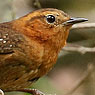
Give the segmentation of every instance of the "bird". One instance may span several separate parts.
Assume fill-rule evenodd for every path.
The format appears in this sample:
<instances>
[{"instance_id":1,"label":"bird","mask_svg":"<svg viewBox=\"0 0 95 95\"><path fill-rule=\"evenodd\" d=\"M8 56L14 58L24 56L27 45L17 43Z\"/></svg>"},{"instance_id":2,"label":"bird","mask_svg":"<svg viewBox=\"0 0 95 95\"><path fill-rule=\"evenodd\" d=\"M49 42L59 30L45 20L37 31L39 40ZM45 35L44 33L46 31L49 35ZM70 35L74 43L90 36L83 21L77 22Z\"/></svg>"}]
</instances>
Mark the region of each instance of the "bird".
<instances>
[{"instance_id":1,"label":"bird","mask_svg":"<svg viewBox=\"0 0 95 95\"><path fill-rule=\"evenodd\" d=\"M43 8L45 9L41 9L33 11L30 13L24 16L17 19L13 20L9 22L0 23L0 90L1 88L0 92L4 95L4 92L16 91L20 91L30 93L34 95L42 95L43 93L36 89L32 89L26 88L32 85L32 83L36 82L39 78L47 74L52 68L56 62L58 57L58 55L61 49L66 45L66 41L68 37L69 31L71 29L72 25L78 23L88 21L88 19L84 18L77 18L79 17L73 18L71 17L67 14L61 10L52 8Z\"/></svg>"}]
</instances>

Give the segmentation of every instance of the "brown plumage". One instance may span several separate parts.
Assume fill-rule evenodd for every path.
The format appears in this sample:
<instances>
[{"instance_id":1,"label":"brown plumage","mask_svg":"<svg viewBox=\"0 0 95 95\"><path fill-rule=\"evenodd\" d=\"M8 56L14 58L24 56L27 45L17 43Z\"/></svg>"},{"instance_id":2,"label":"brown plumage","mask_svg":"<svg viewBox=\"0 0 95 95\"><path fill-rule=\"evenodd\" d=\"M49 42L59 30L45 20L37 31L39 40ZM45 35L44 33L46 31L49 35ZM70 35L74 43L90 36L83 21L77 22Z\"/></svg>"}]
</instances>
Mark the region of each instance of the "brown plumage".
<instances>
[{"instance_id":1,"label":"brown plumage","mask_svg":"<svg viewBox=\"0 0 95 95\"><path fill-rule=\"evenodd\" d=\"M20 91L20 90L30 86L32 83L47 73L53 66L56 62L58 55L58 54L61 49L66 43L66 42L68 35L70 29L73 24L85 21L88 19L80 18L72 18L60 10L49 8L45 9L41 9L28 14L28 15L25 16L13 21L0 24L0 89L2 89L4 91L13 91L15 90Z\"/></svg>"}]
</instances>

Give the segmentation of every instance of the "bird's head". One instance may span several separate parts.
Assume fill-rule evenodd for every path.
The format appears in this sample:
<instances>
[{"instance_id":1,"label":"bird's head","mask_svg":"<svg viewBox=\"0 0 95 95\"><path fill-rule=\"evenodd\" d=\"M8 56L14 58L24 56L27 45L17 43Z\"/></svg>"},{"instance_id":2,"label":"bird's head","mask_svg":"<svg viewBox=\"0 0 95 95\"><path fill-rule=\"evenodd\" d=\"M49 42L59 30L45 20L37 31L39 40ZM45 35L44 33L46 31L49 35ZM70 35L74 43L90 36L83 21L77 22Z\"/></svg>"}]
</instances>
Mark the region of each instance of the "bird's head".
<instances>
[{"instance_id":1,"label":"bird's head","mask_svg":"<svg viewBox=\"0 0 95 95\"><path fill-rule=\"evenodd\" d=\"M65 44L68 34L69 31L72 25L78 23L83 22L88 20L84 18L72 18L68 15L62 11L57 9L49 8L45 8L47 9L41 9L28 14L28 15L25 16L20 18L21 19L16 20L19 22L22 22L18 24L16 21L17 26L21 28L21 29L25 31L22 31L23 33L32 39L35 39L41 42L45 42L50 41L54 43L61 44Z\"/></svg>"}]
</instances>

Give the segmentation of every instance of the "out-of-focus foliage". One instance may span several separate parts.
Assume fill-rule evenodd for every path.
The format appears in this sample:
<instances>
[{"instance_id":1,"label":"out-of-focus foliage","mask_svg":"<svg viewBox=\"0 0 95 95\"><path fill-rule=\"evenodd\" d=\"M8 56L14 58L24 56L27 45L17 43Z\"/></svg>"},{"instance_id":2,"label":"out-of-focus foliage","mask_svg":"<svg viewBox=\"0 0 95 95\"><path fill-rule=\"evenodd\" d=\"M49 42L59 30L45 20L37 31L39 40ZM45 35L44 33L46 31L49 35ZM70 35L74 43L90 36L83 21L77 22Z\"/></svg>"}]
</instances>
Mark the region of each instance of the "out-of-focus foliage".
<instances>
[{"instance_id":1,"label":"out-of-focus foliage","mask_svg":"<svg viewBox=\"0 0 95 95\"><path fill-rule=\"evenodd\" d=\"M12 9L13 11L12 6L13 0L0 0L0 22L12 20L13 16L13 12Z\"/></svg>"}]
</instances>

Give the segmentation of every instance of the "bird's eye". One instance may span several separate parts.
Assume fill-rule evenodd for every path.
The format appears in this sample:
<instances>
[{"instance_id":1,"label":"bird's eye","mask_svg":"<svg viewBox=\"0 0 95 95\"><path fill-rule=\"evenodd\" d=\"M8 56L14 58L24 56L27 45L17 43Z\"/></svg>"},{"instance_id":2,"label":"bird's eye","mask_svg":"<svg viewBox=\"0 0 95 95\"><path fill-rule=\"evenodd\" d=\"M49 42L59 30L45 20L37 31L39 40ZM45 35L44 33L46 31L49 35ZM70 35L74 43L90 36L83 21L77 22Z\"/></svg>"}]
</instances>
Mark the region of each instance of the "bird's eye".
<instances>
[{"instance_id":1,"label":"bird's eye","mask_svg":"<svg viewBox=\"0 0 95 95\"><path fill-rule=\"evenodd\" d=\"M55 21L55 16L51 15L47 15L49 16L46 16L46 19L48 23L54 23Z\"/></svg>"}]
</instances>

